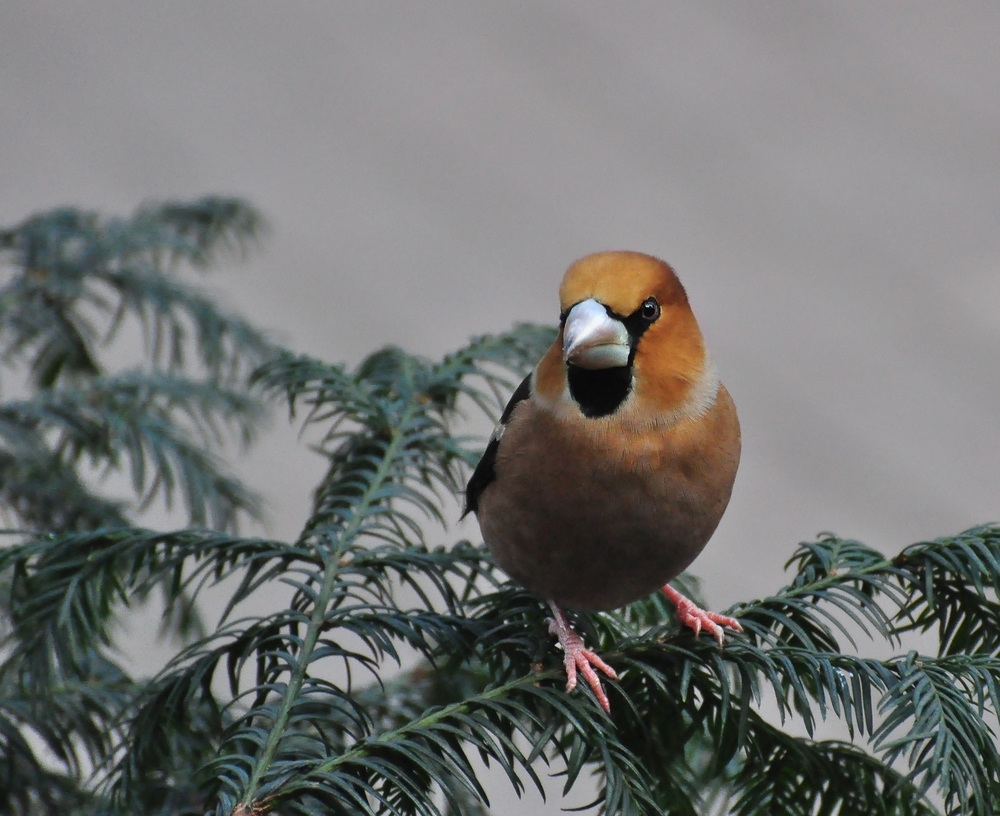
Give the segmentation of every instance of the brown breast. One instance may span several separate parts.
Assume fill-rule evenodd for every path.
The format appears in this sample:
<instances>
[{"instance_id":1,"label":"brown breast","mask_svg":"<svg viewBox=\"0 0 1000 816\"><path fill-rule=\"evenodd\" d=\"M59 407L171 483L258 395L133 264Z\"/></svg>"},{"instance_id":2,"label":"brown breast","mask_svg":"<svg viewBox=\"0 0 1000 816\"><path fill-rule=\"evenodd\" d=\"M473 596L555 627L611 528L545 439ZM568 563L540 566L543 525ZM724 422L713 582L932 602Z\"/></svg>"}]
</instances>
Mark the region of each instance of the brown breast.
<instances>
[{"instance_id":1,"label":"brown breast","mask_svg":"<svg viewBox=\"0 0 1000 816\"><path fill-rule=\"evenodd\" d=\"M684 570L703 549L719 522L729 500L740 456L740 432L735 407L726 389L720 385L715 405L702 418L681 420L667 428L622 430L615 417L567 421L529 399L518 405L508 423L496 455L496 480L482 494L477 513L485 541L506 573L538 595L581 611L616 608L650 594Z\"/></svg>"}]
</instances>

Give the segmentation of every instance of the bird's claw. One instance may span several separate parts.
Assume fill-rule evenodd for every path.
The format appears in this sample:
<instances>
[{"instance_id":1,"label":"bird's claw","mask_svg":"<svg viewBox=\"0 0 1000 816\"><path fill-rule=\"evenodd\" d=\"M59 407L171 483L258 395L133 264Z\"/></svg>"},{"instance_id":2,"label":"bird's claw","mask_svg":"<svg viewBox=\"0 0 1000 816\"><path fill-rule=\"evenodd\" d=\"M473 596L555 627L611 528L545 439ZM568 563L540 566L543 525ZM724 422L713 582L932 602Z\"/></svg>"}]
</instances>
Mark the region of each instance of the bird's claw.
<instances>
[{"instance_id":1,"label":"bird's claw","mask_svg":"<svg viewBox=\"0 0 1000 816\"><path fill-rule=\"evenodd\" d=\"M738 621L731 617L704 610L668 585L663 588L664 593L676 607L678 619L682 626L687 626L693 629L696 637L703 628L714 637L721 648L723 644L725 635L724 626L739 632L743 631L742 627Z\"/></svg>"},{"instance_id":2,"label":"bird's claw","mask_svg":"<svg viewBox=\"0 0 1000 816\"><path fill-rule=\"evenodd\" d=\"M548 631L558 639L560 645L564 652L564 664L567 677L566 691L570 692L577 686L578 674L581 675L606 713L610 713L610 703L595 669L599 670L611 679L617 679L617 673L594 652L585 648L583 639L569 624L561 609L556 604L550 604L554 617L549 619Z\"/></svg>"}]
</instances>

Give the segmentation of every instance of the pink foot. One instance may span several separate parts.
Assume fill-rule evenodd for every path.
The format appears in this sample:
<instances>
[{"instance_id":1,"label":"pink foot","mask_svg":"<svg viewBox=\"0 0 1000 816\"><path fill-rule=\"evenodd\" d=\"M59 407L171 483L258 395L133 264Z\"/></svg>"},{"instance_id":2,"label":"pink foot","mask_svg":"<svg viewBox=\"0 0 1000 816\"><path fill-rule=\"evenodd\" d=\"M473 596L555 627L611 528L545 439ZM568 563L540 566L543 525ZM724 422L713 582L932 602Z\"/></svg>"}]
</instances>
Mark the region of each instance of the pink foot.
<instances>
[{"instance_id":1,"label":"pink foot","mask_svg":"<svg viewBox=\"0 0 1000 816\"><path fill-rule=\"evenodd\" d=\"M610 713L610 703L599 678L594 669L595 667L612 679L617 679L617 673L595 653L585 648L583 638L572 629L565 615L558 605L550 601L549 605L554 617L549 620L549 632L557 638L564 652L564 663L567 676L566 692L570 692L577 686L577 672L581 674L605 712Z\"/></svg>"},{"instance_id":2,"label":"pink foot","mask_svg":"<svg viewBox=\"0 0 1000 816\"><path fill-rule=\"evenodd\" d=\"M740 632L744 631L739 622L734 618L703 610L668 585L661 590L676 607L678 618L682 625L690 626L697 636L703 628L713 636L721 647L724 641L724 626Z\"/></svg>"}]
</instances>

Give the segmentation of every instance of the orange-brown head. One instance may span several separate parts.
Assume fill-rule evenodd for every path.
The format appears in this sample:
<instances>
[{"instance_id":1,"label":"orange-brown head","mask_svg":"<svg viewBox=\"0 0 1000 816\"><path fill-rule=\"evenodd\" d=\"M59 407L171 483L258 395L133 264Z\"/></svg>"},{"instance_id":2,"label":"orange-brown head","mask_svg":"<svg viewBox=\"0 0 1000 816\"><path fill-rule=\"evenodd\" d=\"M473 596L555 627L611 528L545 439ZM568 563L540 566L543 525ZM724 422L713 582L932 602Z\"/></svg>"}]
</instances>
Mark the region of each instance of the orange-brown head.
<instances>
[{"instance_id":1,"label":"orange-brown head","mask_svg":"<svg viewBox=\"0 0 1000 816\"><path fill-rule=\"evenodd\" d=\"M561 326L559 336L537 368L533 390L544 402L556 407L573 403L585 417L633 416L644 424L675 421L683 417L703 415L713 404L719 384L683 287L669 265L654 257L634 252L607 252L586 256L569 267L560 286Z\"/></svg>"}]
</instances>

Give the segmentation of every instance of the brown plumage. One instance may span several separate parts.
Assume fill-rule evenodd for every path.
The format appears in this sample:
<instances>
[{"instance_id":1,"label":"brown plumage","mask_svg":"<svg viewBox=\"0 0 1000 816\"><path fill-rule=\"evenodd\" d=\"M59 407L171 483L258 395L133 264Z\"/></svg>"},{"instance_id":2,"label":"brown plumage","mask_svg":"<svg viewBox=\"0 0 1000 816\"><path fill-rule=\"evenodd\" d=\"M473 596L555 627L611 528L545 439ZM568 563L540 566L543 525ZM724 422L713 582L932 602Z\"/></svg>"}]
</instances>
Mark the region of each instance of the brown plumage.
<instances>
[{"instance_id":1,"label":"brown plumage","mask_svg":"<svg viewBox=\"0 0 1000 816\"><path fill-rule=\"evenodd\" d=\"M493 439L469 484L466 506L477 514L485 541L506 573L551 604L555 618L549 627L564 647L570 689L579 668L605 708L609 705L592 666L613 677L613 670L585 648L558 607L586 610L610 609L629 603L665 586L694 560L712 535L728 503L740 456L740 429L733 400L718 379L681 283L667 263L634 252L608 252L582 258L569 268L560 287L561 328L556 341L511 399ZM699 631L702 625L722 641L722 625L739 628L737 621L702 611L668 588L682 621Z\"/></svg>"}]
</instances>

